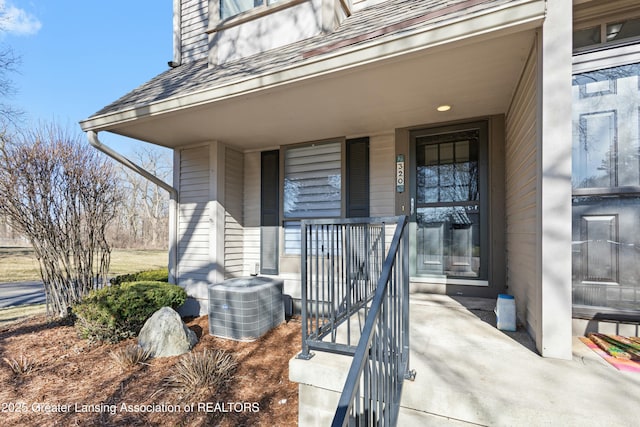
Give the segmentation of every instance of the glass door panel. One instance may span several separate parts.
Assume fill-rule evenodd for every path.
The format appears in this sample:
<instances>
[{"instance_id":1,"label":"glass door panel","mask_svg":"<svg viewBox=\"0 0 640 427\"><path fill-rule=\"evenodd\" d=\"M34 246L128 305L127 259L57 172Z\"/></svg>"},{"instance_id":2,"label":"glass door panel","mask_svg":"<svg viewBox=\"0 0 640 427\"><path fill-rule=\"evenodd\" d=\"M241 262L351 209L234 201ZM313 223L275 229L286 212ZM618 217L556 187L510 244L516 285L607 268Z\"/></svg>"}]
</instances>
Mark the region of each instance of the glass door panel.
<instances>
[{"instance_id":1,"label":"glass door panel","mask_svg":"<svg viewBox=\"0 0 640 427\"><path fill-rule=\"evenodd\" d=\"M439 134L420 136L415 137L416 168L415 203L416 240L415 249L415 273L419 275L432 275L467 278L479 278L481 273L480 246L480 183L479 164L480 128Z\"/></svg>"}]
</instances>

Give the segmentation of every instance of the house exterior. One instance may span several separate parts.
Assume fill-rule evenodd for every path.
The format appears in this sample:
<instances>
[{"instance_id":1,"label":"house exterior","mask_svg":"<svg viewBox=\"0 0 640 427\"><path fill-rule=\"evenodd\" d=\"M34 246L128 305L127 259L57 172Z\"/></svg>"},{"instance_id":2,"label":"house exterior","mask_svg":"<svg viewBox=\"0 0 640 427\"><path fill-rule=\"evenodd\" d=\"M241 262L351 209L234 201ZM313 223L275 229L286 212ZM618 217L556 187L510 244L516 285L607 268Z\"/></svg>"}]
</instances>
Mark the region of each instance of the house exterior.
<instances>
[{"instance_id":1,"label":"house exterior","mask_svg":"<svg viewBox=\"0 0 640 427\"><path fill-rule=\"evenodd\" d=\"M410 291L494 298L500 293L515 295L518 321L528 330L542 356L570 359L572 335L595 329L622 331L625 323L640 321L640 4L634 0L234 0L174 0L174 53L167 70L80 123L95 141L100 131L112 132L174 149L174 173L169 262L171 278L191 294L194 310L203 312L207 284L254 274L280 277L294 302L300 297L300 220L311 218L348 218L408 215L410 220Z\"/></svg>"}]
</instances>

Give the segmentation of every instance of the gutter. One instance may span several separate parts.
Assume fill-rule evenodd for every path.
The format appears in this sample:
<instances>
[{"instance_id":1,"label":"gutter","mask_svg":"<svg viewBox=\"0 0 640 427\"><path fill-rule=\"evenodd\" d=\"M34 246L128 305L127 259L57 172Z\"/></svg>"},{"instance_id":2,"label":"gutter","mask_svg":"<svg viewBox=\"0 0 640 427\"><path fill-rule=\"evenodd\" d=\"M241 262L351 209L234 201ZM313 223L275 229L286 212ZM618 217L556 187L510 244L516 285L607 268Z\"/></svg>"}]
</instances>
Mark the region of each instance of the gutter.
<instances>
[{"instance_id":1,"label":"gutter","mask_svg":"<svg viewBox=\"0 0 640 427\"><path fill-rule=\"evenodd\" d=\"M169 282L175 284L177 276L176 274L177 262L177 227L176 227L178 192L175 188L158 177L109 147L100 142L97 131L90 130L86 132L89 144L118 162L127 167L166 191L170 194L169 221L169 257L168 261L169 267Z\"/></svg>"}]
</instances>

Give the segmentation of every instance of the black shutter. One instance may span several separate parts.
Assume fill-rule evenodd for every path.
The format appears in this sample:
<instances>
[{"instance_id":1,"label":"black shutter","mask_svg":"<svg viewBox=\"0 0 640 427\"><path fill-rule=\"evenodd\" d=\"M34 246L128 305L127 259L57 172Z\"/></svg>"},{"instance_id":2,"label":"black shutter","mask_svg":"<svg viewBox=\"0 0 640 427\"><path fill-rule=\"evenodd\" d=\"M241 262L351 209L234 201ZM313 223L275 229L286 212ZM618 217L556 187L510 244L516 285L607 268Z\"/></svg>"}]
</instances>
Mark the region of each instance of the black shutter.
<instances>
[{"instance_id":1,"label":"black shutter","mask_svg":"<svg viewBox=\"0 0 640 427\"><path fill-rule=\"evenodd\" d=\"M346 205L347 217L369 217L370 213L369 184L369 137L346 140Z\"/></svg>"},{"instance_id":2,"label":"black shutter","mask_svg":"<svg viewBox=\"0 0 640 427\"><path fill-rule=\"evenodd\" d=\"M260 272L263 274L278 274L279 266L279 245L278 247L279 237L279 150L261 152L261 231Z\"/></svg>"}]
</instances>

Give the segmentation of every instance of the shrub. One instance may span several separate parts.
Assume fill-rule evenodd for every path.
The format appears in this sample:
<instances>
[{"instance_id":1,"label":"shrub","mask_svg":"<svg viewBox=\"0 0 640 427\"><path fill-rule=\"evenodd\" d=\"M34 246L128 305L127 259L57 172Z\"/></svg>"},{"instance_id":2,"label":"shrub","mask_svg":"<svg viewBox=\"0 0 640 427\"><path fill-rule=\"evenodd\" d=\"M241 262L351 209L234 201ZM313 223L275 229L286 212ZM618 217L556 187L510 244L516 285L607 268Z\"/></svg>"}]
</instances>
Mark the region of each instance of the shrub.
<instances>
[{"instance_id":1,"label":"shrub","mask_svg":"<svg viewBox=\"0 0 640 427\"><path fill-rule=\"evenodd\" d=\"M87 339L92 342L100 341L104 341L112 343L134 336L134 333L130 330L112 314L108 307L90 299L91 293L83 302L73 307L73 313L75 317L75 325L81 337Z\"/></svg>"},{"instance_id":2,"label":"shrub","mask_svg":"<svg viewBox=\"0 0 640 427\"><path fill-rule=\"evenodd\" d=\"M79 304L74 307L77 327L81 336L92 341L99 341L116 342L137 335L147 319L156 311L165 306L176 309L186 301L186 292L180 287L169 283L153 281L142 281L140 282L125 282L118 285L114 285L92 292Z\"/></svg>"},{"instance_id":3,"label":"shrub","mask_svg":"<svg viewBox=\"0 0 640 427\"><path fill-rule=\"evenodd\" d=\"M116 276L109 281L113 285L118 285L122 283L128 282L149 281L168 282L168 268L160 269L150 270Z\"/></svg>"},{"instance_id":4,"label":"shrub","mask_svg":"<svg viewBox=\"0 0 640 427\"><path fill-rule=\"evenodd\" d=\"M182 357L175 365L172 376L166 379L166 385L178 388L183 394L185 398L193 398L198 397L198 392L203 391L213 391L226 383L232 379L236 369L237 363L234 357L230 354L222 350L218 350L213 352L208 352L206 348L203 352L194 353L190 353Z\"/></svg>"}]
</instances>

